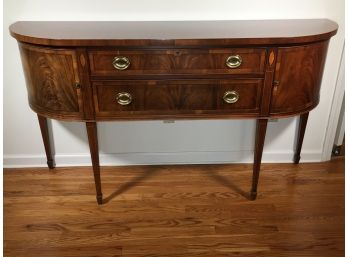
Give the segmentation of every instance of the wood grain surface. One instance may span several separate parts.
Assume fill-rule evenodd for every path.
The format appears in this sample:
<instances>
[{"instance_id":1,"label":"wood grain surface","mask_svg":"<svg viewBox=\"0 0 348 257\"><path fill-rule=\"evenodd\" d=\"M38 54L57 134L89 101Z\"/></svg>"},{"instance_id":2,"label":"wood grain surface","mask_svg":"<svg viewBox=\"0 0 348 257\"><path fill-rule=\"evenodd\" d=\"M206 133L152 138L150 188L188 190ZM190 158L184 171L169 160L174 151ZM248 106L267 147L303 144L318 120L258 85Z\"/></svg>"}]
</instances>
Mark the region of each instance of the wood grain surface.
<instances>
[{"instance_id":1,"label":"wood grain surface","mask_svg":"<svg viewBox=\"0 0 348 257\"><path fill-rule=\"evenodd\" d=\"M96 76L107 76L162 75L170 75L175 74L180 75L184 74L197 75L202 75L221 74L219 75L234 74L243 75L247 74L262 77L264 68L265 56L265 48L226 48L224 49L174 49L152 50L108 50L90 51L89 55L91 75ZM130 62L129 68L122 70L115 69L112 64L114 57L127 57ZM229 56L235 56L239 55L242 61L240 66L236 68L230 68L226 65L226 61Z\"/></svg>"},{"instance_id":2,"label":"wood grain surface","mask_svg":"<svg viewBox=\"0 0 348 257\"><path fill-rule=\"evenodd\" d=\"M102 81L94 82L93 86L96 114L97 118L121 116L132 118L139 116L174 114L208 114L212 112L224 114L233 113L248 113L253 114L258 113L261 96L263 80L261 79L209 80L198 79L194 80L136 80ZM121 105L117 103L116 95L122 92L126 92L130 94L132 98L132 102L128 105ZM236 103L227 103L222 99L226 91L236 91L240 97Z\"/></svg>"},{"instance_id":3,"label":"wood grain surface","mask_svg":"<svg viewBox=\"0 0 348 257\"><path fill-rule=\"evenodd\" d=\"M82 103L80 95L80 90L75 88L75 83L80 83L75 51L67 49L56 49L32 46L25 44L19 44L23 68L25 76L29 103L32 109L43 116L49 114L59 116L67 116L71 118L79 118L83 116Z\"/></svg>"},{"instance_id":4,"label":"wood grain surface","mask_svg":"<svg viewBox=\"0 0 348 257\"><path fill-rule=\"evenodd\" d=\"M95 190L91 168L60 168L50 171L46 168L12 169L4 169L4 252L6 257L78 257L108 257L123 256L148 257L167 256L171 257L190 256L218 257L222 256L269 257L344 257L344 161L339 159L328 163L298 164L263 164L260 178L258 200L253 202L246 199L244 195L249 191L252 165L247 164L229 165L138 166L128 167L102 167L104 195L108 204L97 206L94 199Z\"/></svg>"},{"instance_id":5,"label":"wood grain surface","mask_svg":"<svg viewBox=\"0 0 348 257\"><path fill-rule=\"evenodd\" d=\"M129 45L111 47L113 40L124 40L119 38L124 32L119 23L107 22L84 23L78 22L20 22L11 26L11 31L22 31L24 38L15 36L19 43L30 105L33 110L41 116L56 119L82 121L131 120L154 119L205 119L238 118L276 118L297 115L309 112L319 103L319 92L329 38L335 33L336 24L328 20L290 20L256 23L256 21L234 22L188 22L187 25L207 29L219 26L223 26L231 40L236 40L238 34L243 40L245 35L254 31L252 24L258 28L265 37L268 32L269 40L276 40L262 46L256 46L257 38L250 39L244 45L233 43L226 46L225 40L216 36L217 31L211 31L211 36L195 39L195 29L190 40L202 41L200 45L165 46L156 47L149 42L141 47L133 47ZM83 25L90 25L89 31L82 30L80 35L82 39L89 33L89 40L99 41L99 33L105 34L114 25L114 30L120 33L113 39L109 38L110 42L99 46L81 44L70 47L56 47L52 38L50 47L46 47L24 43L29 38L41 28L43 34L59 36L63 41L70 39L79 41L78 36L71 33ZM121 81L125 81L123 87L125 91L130 91L134 97L134 102L126 107L115 105L114 96ZM241 97L237 103L227 105L220 101L221 95L231 88L236 88ZM145 23L137 23L139 27L151 24L161 27L170 26L177 39L183 38L173 31L185 23ZM130 66L124 70L117 70L113 63L115 57L129 58ZM233 68L226 66L226 60L232 56L240 58L241 65ZM293 30L293 26L310 37L312 41L301 41ZM287 45L277 42L275 35L286 35L281 33L286 33L288 41ZM243 83L251 79L263 79L263 85ZM209 47L203 42L215 38L215 46ZM274 26L285 26L282 32L270 31ZM237 25L241 26L236 35L229 34ZM170 80L181 80L177 85L169 84ZM128 39L133 40L135 31L130 31ZM125 22L125 26L136 26L133 22ZM200 86L196 82L192 84L189 80L201 80ZM158 87L147 86L155 81L158 86L163 81ZM204 80L219 80L223 82L208 82ZM96 32L90 28L100 26ZM231 82L238 79L240 85ZM115 84L115 89L111 88L107 85ZM66 34L62 35L64 23ZM297 40L295 46L290 42ZM163 34L169 33L163 29ZM317 37L322 37L318 43ZM239 31L244 27L245 32Z\"/></svg>"},{"instance_id":6,"label":"wood grain surface","mask_svg":"<svg viewBox=\"0 0 348 257\"><path fill-rule=\"evenodd\" d=\"M294 113L299 112L309 107L314 108L319 102L320 87L326 56L328 41L310 45L294 47L282 48L278 48L278 54L275 75L275 80L279 82L279 85L273 90L270 114Z\"/></svg>"},{"instance_id":7,"label":"wood grain surface","mask_svg":"<svg viewBox=\"0 0 348 257\"><path fill-rule=\"evenodd\" d=\"M40 115L37 115L38 117L39 124L42 137L44 145L47 160L47 164L49 168L49 169L53 169L55 167L55 163L54 156L55 149L53 149L53 142L52 144L53 139L51 138L49 129L48 124L48 119Z\"/></svg>"},{"instance_id":8,"label":"wood grain surface","mask_svg":"<svg viewBox=\"0 0 348 257\"><path fill-rule=\"evenodd\" d=\"M301 115L300 114L299 125L298 123L297 133L296 146L293 160L295 164L298 164L301 158L301 152L304 136L306 129L309 113L305 113Z\"/></svg>"},{"instance_id":9,"label":"wood grain surface","mask_svg":"<svg viewBox=\"0 0 348 257\"><path fill-rule=\"evenodd\" d=\"M307 43L325 40L336 34L338 27L337 23L326 19L291 19L289 20L238 20L216 21L126 21L122 22L108 21L82 21L78 22L60 21L29 21L17 22L11 25L9 29L12 36L20 41L35 44L55 46L124 46L128 47L137 46L197 46L226 45L224 46L249 44L251 45L274 44L290 44Z\"/></svg>"}]
</instances>

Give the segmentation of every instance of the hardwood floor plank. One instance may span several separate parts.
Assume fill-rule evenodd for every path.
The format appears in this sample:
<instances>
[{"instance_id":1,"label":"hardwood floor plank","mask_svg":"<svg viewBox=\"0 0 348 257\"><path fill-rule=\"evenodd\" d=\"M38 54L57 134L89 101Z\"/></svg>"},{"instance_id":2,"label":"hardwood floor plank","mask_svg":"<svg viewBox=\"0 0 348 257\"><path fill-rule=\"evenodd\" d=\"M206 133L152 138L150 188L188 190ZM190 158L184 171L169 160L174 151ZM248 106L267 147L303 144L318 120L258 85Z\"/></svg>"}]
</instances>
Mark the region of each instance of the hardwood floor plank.
<instances>
[{"instance_id":1,"label":"hardwood floor plank","mask_svg":"<svg viewBox=\"0 0 348 257\"><path fill-rule=\"evenodd\" d=\"M226 165L196 165L105 167L101 169L103 190L108 202L100 206L96 205L92 169L88 167L60 168L50 171L46 168L4 169L4 253L6 257L30 257L34 256L53 257L90 257L94 256L119 257L179 257L183 256L218 257L232 256L245 257L311 257L344 256L344 160L340 159L331 162L295 165L291 164L262 164L258 199L253 202L246 199L246 195L250 188L252 166L248 164Z\"/></svg>"}]
</instances>

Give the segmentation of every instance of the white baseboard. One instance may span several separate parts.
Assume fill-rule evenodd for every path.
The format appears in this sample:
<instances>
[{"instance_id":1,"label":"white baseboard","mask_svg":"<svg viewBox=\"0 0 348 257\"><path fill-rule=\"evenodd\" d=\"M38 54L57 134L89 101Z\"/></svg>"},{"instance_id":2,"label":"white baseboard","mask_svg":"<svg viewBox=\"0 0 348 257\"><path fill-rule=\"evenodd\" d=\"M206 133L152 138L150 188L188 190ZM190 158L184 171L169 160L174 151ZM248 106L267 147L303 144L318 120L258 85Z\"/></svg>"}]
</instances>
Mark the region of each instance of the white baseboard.
<instances>
[{"instance_id":1,"label":"white baseboard","mask_svg":"<svg viewBox=\"0 0 348 257\"><path fill-rule=\"evenodd\" d=\"M235 163L253 163L253 151L245 150L247 151L220 151L184 152L146 153L132 153L100 154L100 164L107 166L143 165L179 164L212 164ZM4 155L3 164L5 168L34 167L46 167L46 159L45 155ZM90 154L72 154L68 155L58 154L55 157L57 167L72 166L91 166ZM293 156L293 151L275 152L270 152L264 151L262 161L264 163L288 163L292 162ZM301 162L320 162L321 158L322 152L308 151L303 151L301 155Z\"/></svg>"}]
</instances>

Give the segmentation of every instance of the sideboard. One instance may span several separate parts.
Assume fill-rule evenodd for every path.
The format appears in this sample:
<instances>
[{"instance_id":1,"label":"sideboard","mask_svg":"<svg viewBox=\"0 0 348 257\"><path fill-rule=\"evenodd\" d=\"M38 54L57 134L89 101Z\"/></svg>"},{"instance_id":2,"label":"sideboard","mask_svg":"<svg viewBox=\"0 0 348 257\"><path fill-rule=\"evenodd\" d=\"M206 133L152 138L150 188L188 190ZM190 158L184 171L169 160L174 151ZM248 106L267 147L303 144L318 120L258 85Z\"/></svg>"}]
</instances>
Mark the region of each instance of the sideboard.
<instances>
[{"instance_id":1,"label":"sideboard","mask_svg":"<svg viewBox=\"0 0 348 257\"><path fill-rule=\"evenodd\" d=\"M76 22L21 21L10 25L10 33L18 41L27 88L29 104L32 110L37 113L47 158L48 168L53 169L55 165L51 147L46 118L85 122L87 131L96 189L97 204L103 204L101 184L97 132L97 122L116 120L175 119L240 119L248 118L256 120L256 131L253 172L250 199L256 199L261 160L268 119L300 115L294 162L298 164L309 111L318 105L321 82L329 40L337 31L338 27L335 22L323 19L303 20L222 21L193 21L95 22L90 21Z\"/></svg>"}]
</instances>

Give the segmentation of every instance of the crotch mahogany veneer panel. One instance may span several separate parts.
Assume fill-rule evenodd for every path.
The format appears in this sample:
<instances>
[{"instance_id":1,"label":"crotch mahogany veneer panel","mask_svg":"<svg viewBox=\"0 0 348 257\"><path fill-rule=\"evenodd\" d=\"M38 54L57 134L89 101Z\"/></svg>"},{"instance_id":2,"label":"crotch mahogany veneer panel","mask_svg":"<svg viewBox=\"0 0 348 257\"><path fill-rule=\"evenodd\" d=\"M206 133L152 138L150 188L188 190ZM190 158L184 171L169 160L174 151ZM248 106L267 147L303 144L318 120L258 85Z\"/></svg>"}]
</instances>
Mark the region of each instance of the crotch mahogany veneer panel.
<instances>
[{"instance_id":1,"label":"crotch mahogany veneer panel","mask_svg":"<svg viewBox=\"0 0 348 257\"><path fill-rule=\"evenodd\" d=\"M227 115L243 115L258 116L260 101L263 85L263 79L244 79L216 80L197 79L193 80L133 80L103 81L93 82L93 88L95 103L96 116L99 120L103 117L111 119L115 117L123 118L136 117L140 119L145 115L156 117L156 115L163 117L173 115L216 115L224 114ZM122 92L128 92L132 97L132 102L127 105L120 105L115 99L115 95ZM222 98L227 90L238 92L239 100L233 104L226 103Z\"/></svg>"},{"instance_id":2,"label":"crotch mahogany veneer panel","mask_svg":"<svg viewBox=\"0 0 348 257\"><path fill-rule=\"evenodd\" d=\"M141 50L121 50L100 51L93 50L89 52L90 65L91 75L96 76L115 76L138 75L156 75L183 74L200 75L223 74L251 74L257 76L263 75L265 59L265 48L234 48L218 49L173 49ZM125 70L119 70L111 65L115 56L126 56L131 62L130 66ZM226 59L232 55L239 55L242 59L242 64L236 69L229 68L226 64Z\"/></svg>"}]
</instances>

